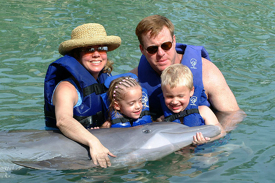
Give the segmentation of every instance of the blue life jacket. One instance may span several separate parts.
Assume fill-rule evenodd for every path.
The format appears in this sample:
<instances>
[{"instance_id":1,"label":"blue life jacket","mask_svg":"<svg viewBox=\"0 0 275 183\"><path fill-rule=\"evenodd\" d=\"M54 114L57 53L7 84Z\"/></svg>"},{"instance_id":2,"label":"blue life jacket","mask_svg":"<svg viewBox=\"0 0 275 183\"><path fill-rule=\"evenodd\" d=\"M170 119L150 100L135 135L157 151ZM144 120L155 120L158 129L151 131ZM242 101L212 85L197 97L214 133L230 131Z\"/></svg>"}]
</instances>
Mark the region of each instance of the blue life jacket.
<instances>
[{"instance_id":1,"label":"blue life jacket","mask_svg":"<svg viewBox=\"0 0 275 183\"><path fill-rule=\"evenodd\" d=\"M104 73L100 73L97 81L75 58L68 55L63 56L65 57L60 58L54 62L49 65L45 79L44 86L44 96L45 104L44 109L46 124L47 127L56 127L55 108L51 103L53 92L57 84L67 78L72 78L79 87L82 98L82 105L78 106L73 109L74 118L80 122L84 127L88 128L92 127L101 126L105 120L105 114L100 95L108 90L104 87L104 82L109 75L110 74Z\"/></svg>"},{"instance_id":2,"label":"blue life jacket","mask_svg":"<svg viewBox=\"0 0 275 183\"><path fill-rule=\"evenodd\" d=\"M188 66L193 74L193 83L195 88L199 88L201 90L196 92L196 96L198 101L198 105L203 105L210 106L209 102L207 101L207 97L205 93L202 78L202 61L201 57L211 60L210 59L207 52L203 46L195 46L177 43L176 48L177 53L184 55L182 59L181 64ZM140 83L143 88L147 89L149 97L149 103L151 115L153 116L153 120L159 117L163 114L160 102L158 95L162 93L161 86L161 80L159 74L155 72L148 62L145 56L142 55L139 62L138 71L138 77Z\"/></svg>"},{"instance_id":3,"label":"blue life jacket","mask_svg":"<svg viewBox=\"0 0 275 183\"><path fill-rule=\"evenodd\" d=\"M164 121L170 122L174 122L181 123L180 118L183 118L183 124L190 127L197 126L205 125L205 121L204 120L200 114L198 108L199 100L198 102L197 96L200 95L201 89L197 87L194 91L194 95L191 97L188 105L185 110L180 112L181 113L174 113L166 106L163 94L161 93L159 96L159 97L161 104L162 109L164 113L165 120Z\"/></svg>"},{"instance_id":4,"label":"blue life jacket","mask_svg":"<svg viewBox=\"0 0 275 183\"><path fill-rule=\"evenodd\" d=\"M142 100L143 108L139 119L133 119L126 116L120 113L118 112L120 111L112 111L111 118L111 124L112 122L111 128L123 128L141 125L148 123L151 123L152 121L149 110L149 103L148 99L147 90L143 88L142 89ZM121 77L131 77L135 79L137 79L137 77L135 74L131 73L124 73L126 74L122 74L110 77L106 79L105 83L104 83L106 88L109 88L111 82L115 79ZM108 99L107 93L102 93L101 96L104 102L106 110L107 109L108 110L110 103L110 102Z\"/></svg>"}]
</instances>

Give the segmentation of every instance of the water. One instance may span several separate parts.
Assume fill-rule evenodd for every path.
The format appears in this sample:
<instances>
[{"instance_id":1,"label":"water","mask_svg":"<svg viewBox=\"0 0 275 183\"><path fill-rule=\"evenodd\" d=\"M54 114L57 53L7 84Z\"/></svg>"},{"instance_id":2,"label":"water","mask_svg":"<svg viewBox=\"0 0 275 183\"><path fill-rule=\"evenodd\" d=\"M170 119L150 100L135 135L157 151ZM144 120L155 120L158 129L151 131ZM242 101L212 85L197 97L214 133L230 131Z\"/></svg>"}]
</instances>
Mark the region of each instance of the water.
<instances>
[{"instance_id":1,"label":"water","mask_svg":"<svg viewBox=\"0 0 275 183\"><path fill-rule=\"evenodd\" d=\"M0 130L21 129L42 129L44 125L43 108L43 82L47 67L50 63L60 57L57 50L60 43L70 38L71 30L81 24L91 22L96 22L105 26L108 35L116 35L122 37L122 44L120 48L108 54L109 58L115 62L114 74L124 73L137 66L140 55L137 39L134 32L136 26L141 19L152 14L159 14L167 16L174 24L176 29L175 33L177 42L196 45L204 45L210 54L213 62L219 67L236 97L239 105L246 112L247 116L231 133L229 142L211 152L204 152L204 156L181 152L174 153L158 161L144 163L135 167L82 170L76 171L50 171L23 169L0 174L0 182L131 182L182 182L186 181L199 182L271 182L275 180L273 176L275 153L274 133L275 129L274 99L275 81L274 83L275 33L274 17L275 13L275 0L228 0L224 1L206 0L176 0L172 2L167 0L135 0L75 1L71 0L59 1L2 0L0 10L1 17L0 24Z\"/></svg>"}]
</instances>

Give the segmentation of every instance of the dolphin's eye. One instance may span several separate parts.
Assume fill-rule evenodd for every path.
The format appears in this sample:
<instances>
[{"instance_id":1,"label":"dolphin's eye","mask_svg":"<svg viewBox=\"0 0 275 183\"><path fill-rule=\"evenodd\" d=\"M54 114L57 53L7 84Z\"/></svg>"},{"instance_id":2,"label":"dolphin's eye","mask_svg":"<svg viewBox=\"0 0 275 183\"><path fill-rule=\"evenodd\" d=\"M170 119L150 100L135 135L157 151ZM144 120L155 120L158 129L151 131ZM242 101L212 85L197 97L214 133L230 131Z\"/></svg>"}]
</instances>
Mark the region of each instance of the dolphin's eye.
<instances>
[{"instance_id":1,"label":"dolphin's eye","mask_svg":"<svg viewBox=\"0 0 275 183\"><path fill-rule=\"evenodd\" d=\"M143 131L141 132L146 133L150 133L152 131L148 129L143 129Z\"/></svg>"}]
</instances>

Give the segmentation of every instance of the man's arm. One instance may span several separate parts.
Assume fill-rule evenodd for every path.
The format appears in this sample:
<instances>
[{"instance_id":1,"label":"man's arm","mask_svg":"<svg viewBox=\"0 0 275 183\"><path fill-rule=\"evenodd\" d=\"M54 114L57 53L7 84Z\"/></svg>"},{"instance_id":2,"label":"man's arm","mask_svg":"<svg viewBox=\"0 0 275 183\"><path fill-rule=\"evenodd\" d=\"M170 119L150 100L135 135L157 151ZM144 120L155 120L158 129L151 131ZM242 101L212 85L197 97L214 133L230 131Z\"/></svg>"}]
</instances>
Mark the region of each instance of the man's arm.
<instances>
[{"instance_id":1,"label":"man's arm","mask_svg":"<svg viewBox=\"0 0 275 183\"><path fill-rule=\"evenodd\" d=\"M244 120L244 119L246 116L245 112L240 109L241 110L236 111L226 112L215 112L215 114L218 120L225 130L227 132L228 132L235 129L237 124Z\"/></svg>"},{"instance_id":2,"label":"man's arm","mask_svg":"<svg viewBox=\"0 0 275 183\"><path fill-rule=\"evenodd\" d=\"M238 111L239 109L236 99L234 95L226 82L225 78L221 72L213 63L208 60L204 58L202 58L202 70L203 82L205 90L205 92L207 96L209 101L214 109L218 111Z\"/></svg>"},{"instance_id":3,"label":"man's arm","mask_svg":"<svg viewBox=\"0 0 275 183\"><path fill-rule=\"evenodd\" d=\"M223 127L226 132L233 130L239 122L240 123L246 116L245 112L240 109L237 103L236 99L234 95L227 84L225 79L223 75L219 69L211 62L208 60L203 58L202 60L203 66L203 81L206 94L208 97L208 99L213 107L216 111L215 114L218 119L218 120Z\"/></svg>"}]
</instances>

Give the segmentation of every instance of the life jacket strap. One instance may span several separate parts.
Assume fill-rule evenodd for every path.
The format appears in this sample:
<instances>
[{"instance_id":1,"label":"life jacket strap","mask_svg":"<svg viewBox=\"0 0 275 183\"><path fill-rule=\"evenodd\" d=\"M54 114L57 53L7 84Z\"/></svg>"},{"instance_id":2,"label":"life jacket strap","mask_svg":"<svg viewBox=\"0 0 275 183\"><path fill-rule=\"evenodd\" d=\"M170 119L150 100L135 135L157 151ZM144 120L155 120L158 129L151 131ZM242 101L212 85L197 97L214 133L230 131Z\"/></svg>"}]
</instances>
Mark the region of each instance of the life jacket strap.
<instances>
[{"instance_id":1,"label":"life jacket strap","mask_svg":"<svg viewBox=\"0 0 275 183\"><path fill-rule=\"evenodd\" d=\"M95 93L97 95L104 93L108 90L103 83L97 83L93 84L84 88L83 91L83 97L87 96L93 93Z\"/></svg>"},{"instance_id":2,"label":"life jacket strap","mask_svg":"<svg viewBox=\"0 0 275 183\"><path fill-rule=\"evenodd\" d=\"M105 117L102 111L97 112L95 115L94 115L86 117L74 116L74 118L82 124L85 128L96 127L100 127L103 123L104 121L105 123Z\"/></svg>"},{"instance_id":3,"label":"life jacket strap","mask_svg":"<svg viewBox=\"0 0 275 183\"><path fill-rule=\"evenodd\" d=\"M80 122L85 128L101 126L105 120L105 117L102 111L100 111L95 114L96 115L88 116L73 116L76 120ZM44 110L45 117L48 118L53 119L51 120L56 120L56 117L54 112L50 112L46 110ZM51 123L47 121L46 122L46 126L51 127L55 127L56 129L56 125L54 125Z\"/></svg>"},{"instance_id":4,"label":"life jacket strap","mask_svg":"<svg viewBox=\"0 0 275 183\"><path fill-rule=\"evenodd\" d=\"M121 117L119 118L114 119L110 122L112 122L112 124L120 123L124 123L129 122L131 123L131 126L133 126L133 122L137 119L134 119L126 117ZM145 110L141 112L139 119L143 117L143 116L150 115L150 112L147 110Z\"/></svg>"},{"instance_id":5,"label":"life jacket strap","mask_svg":"<svg viewBox=\"0 0 275 183\"><path fill-rule=\"evenodd\" d=\"M171 122L175 120L183 117L184 118L186 116L191 115L189 114L199 113L199 110L197 108L193 108L191 109L182 111L179 113L173 114L169 116L168 116L163 120L166 122Z\"/></svg>"}]
</instances>

